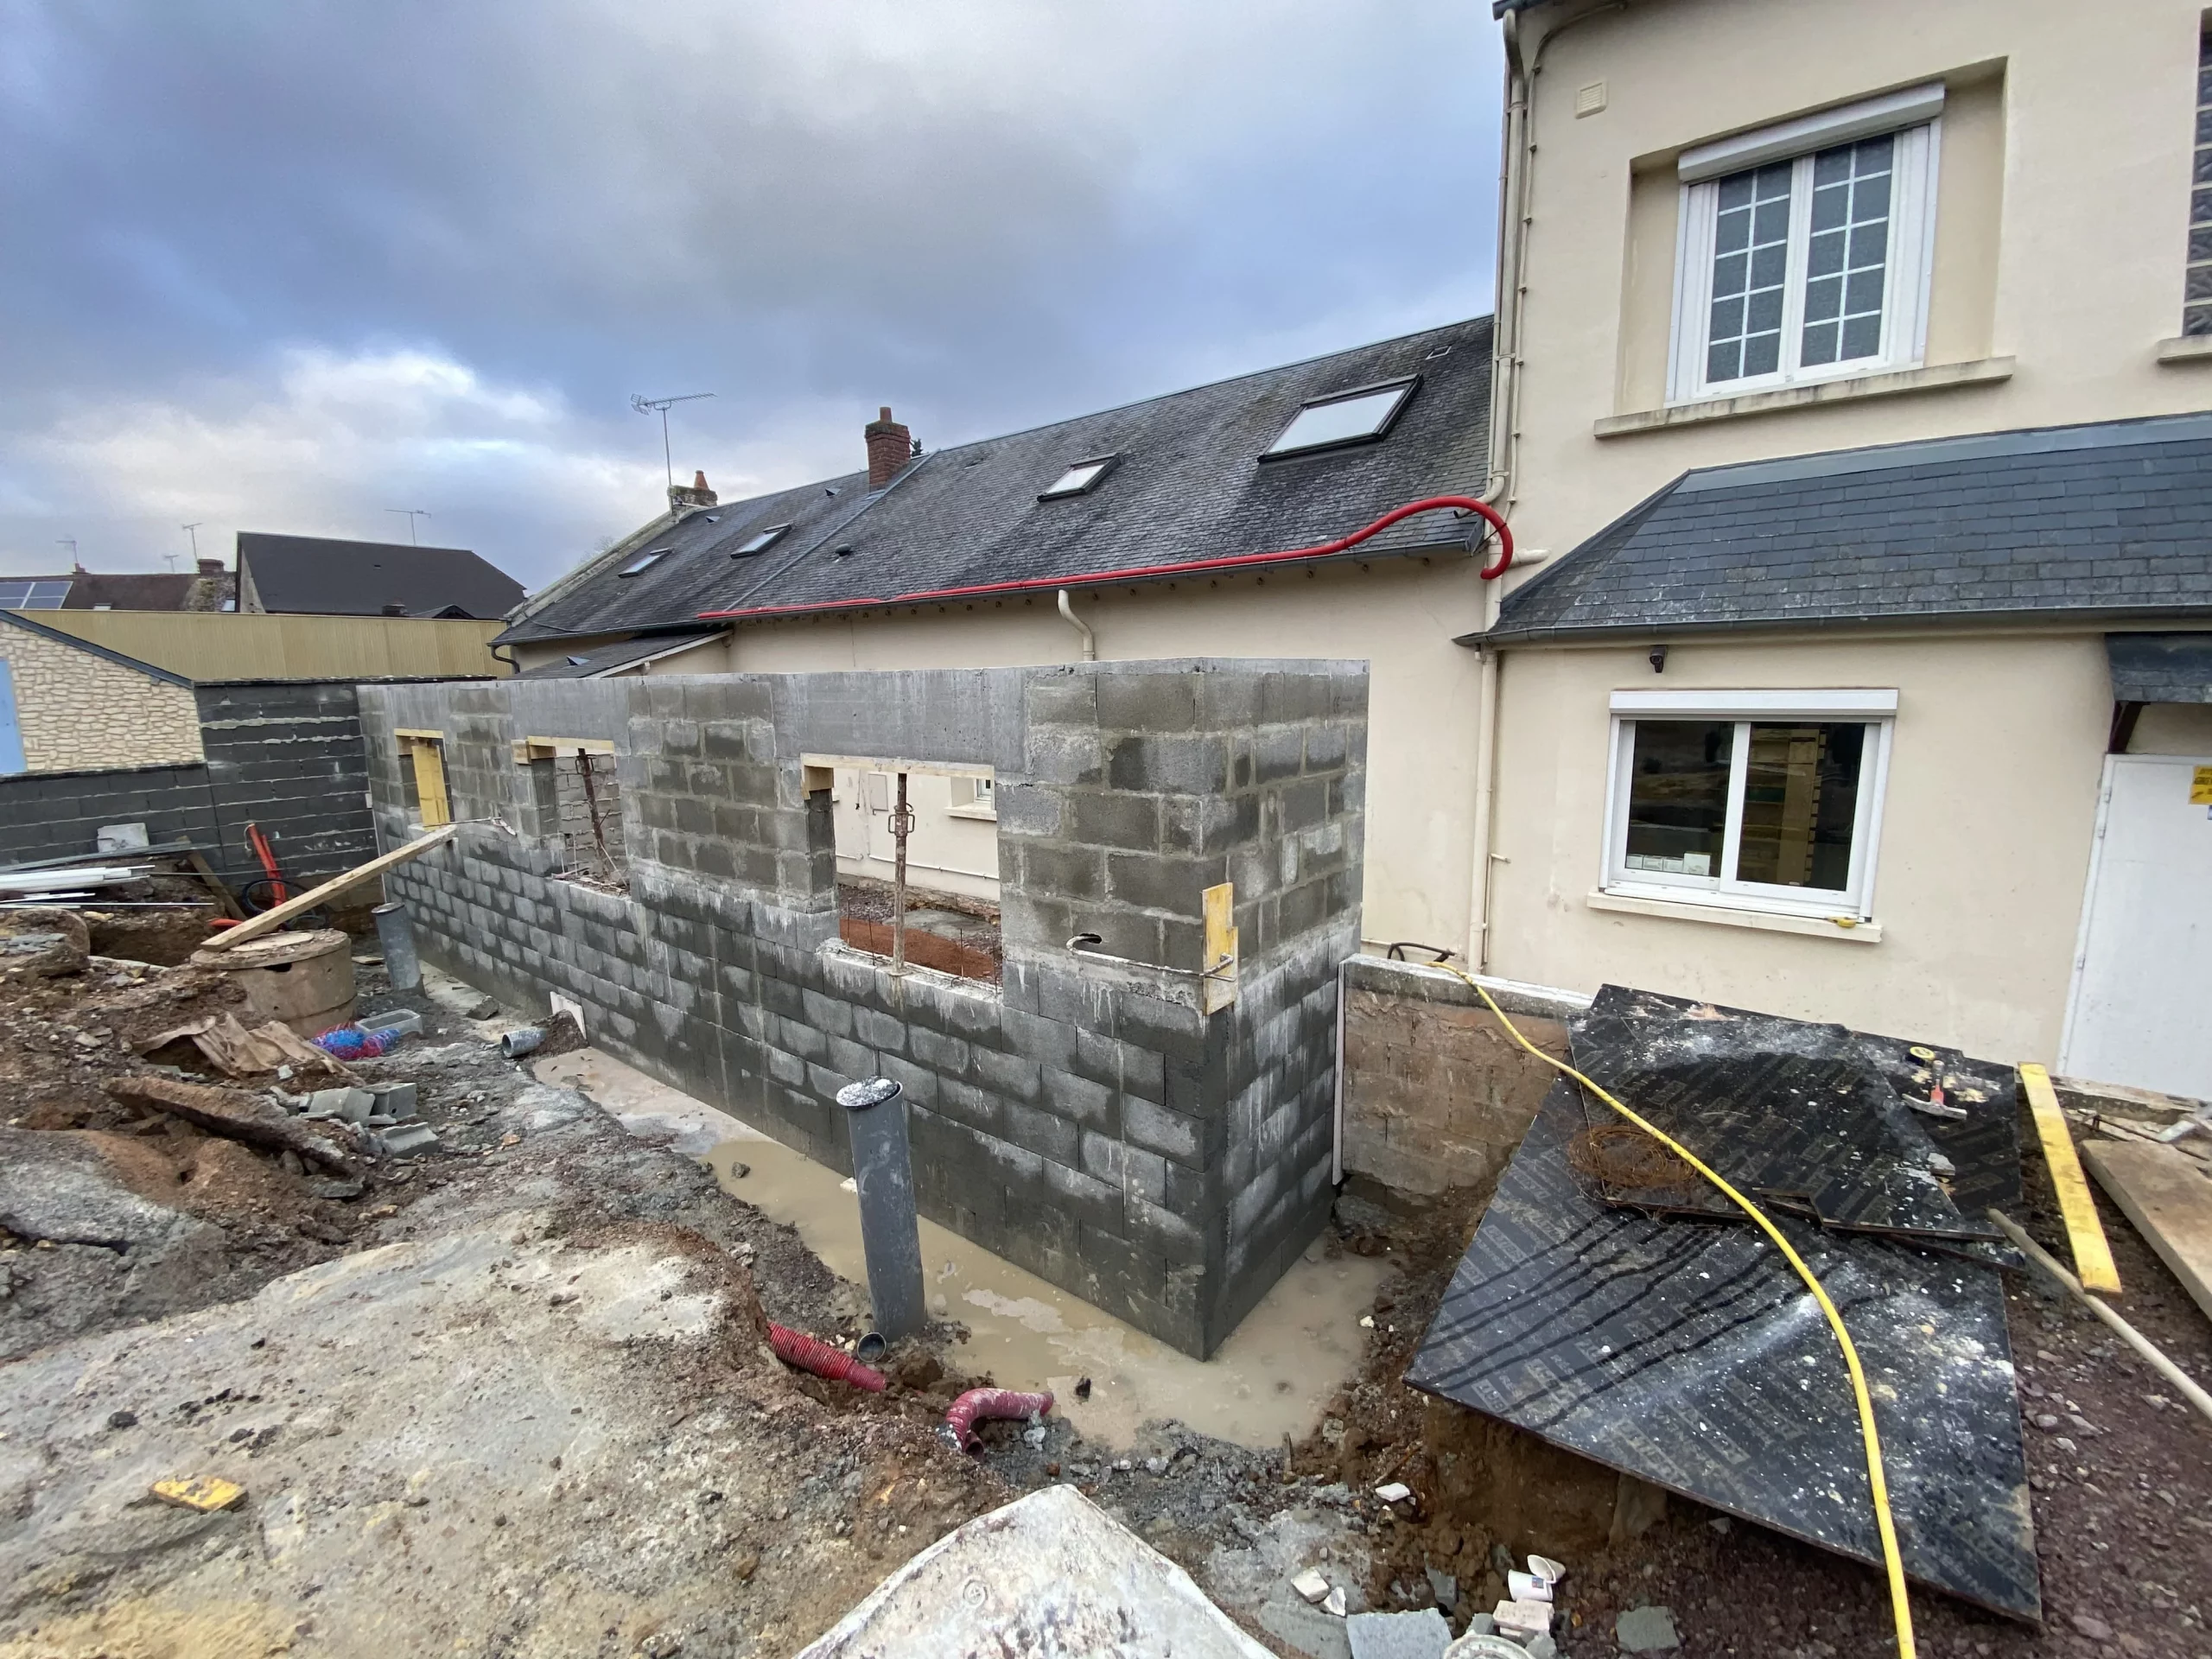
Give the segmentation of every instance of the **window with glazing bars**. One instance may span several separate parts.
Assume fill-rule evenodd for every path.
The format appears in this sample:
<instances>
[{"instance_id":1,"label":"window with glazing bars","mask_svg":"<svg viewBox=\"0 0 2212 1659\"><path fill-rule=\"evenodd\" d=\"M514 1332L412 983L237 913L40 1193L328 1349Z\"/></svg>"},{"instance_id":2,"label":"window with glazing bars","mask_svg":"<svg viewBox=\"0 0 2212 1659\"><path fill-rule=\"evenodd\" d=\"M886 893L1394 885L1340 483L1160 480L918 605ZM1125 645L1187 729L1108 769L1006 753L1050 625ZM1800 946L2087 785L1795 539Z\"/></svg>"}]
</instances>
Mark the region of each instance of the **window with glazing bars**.
<instances>
[{"instance_id":1,"label":"window with glazing bars","mask_svg":"<svg viewBox=\"0 0 2212 1659\"><path fill-rule=\"evenodd\" d=\"M2183 333L2184 336L2212 335L2212 34L2201 37L2197 83L2192 198L2189 234Z\"/></svg>"}]
</instances>

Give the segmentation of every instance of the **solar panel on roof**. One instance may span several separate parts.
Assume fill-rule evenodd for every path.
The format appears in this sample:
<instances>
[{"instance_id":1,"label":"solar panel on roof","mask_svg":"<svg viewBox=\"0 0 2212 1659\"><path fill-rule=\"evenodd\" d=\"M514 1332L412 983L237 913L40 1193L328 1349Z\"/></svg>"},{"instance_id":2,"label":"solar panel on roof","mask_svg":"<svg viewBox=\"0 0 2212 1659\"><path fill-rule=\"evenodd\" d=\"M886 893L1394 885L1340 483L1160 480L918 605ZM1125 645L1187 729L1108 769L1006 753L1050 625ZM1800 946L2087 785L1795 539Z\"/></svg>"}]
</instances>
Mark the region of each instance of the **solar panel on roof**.
<instances>
[{"instance_id":1,"label":"solar panel on roof","mask_svg":"<svg viewBox=\"0 0 2212 1659\"><path fill-rule=\"evenodd\" d=\"M1360 388L1307 402L1262 454L1262 459L1378 439L1384 435L1419 382L1417 377L1382 385Z\"/></svg>"},{"instance_id":2,"label":"solar panel on roof","mask_svg":"<svg viewBox=\"0 0 2212 1659\"><path fill-rule=\"evenodd\" d=\"M61 609L73 583L69 580L57 581L22 581L0 582L0 610Z\"/></svg>"}]
</instances>

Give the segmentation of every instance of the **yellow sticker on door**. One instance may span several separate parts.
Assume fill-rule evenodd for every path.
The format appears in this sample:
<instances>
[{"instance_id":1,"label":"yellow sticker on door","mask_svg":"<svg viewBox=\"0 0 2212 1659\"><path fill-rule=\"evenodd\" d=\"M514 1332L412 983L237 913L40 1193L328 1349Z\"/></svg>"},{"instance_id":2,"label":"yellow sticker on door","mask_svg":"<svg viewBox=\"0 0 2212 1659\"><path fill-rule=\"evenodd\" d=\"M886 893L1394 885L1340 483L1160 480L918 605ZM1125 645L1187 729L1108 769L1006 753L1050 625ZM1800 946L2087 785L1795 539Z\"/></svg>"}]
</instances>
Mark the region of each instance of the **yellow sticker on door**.
<instances>
[{"instance_id":1,"label":"yellow sticker on door","mask_svg":"<svg viewBox=\"0 0 2212 1659\"><path fill-rule=\"evenodd\" d=\"M2190 800L2191 804L2212 805L2212 766L2197 766L2193 768Z\"/></svg>"}]
</instances>

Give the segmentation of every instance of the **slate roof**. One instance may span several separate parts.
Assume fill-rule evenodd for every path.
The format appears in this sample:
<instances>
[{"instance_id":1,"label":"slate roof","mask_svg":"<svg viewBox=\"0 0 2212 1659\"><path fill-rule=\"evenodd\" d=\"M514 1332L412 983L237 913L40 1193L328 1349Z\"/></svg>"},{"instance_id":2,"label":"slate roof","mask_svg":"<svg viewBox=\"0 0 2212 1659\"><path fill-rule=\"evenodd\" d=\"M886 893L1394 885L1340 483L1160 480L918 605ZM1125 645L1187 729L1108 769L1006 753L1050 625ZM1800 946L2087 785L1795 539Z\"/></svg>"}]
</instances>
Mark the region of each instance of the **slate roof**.
<instances>
[{"instance_id":1,"label":"slate roof","mask_svg":"<svg viewBox=\"0 0 2212 1659\"><path fill-rule=\"evenodd\" d=\"M663 653L683 650L700 642L726 633L726 627L710 626L676 632L640 635L613 645L595 645L523 671L515 677L528 679L590 678Z\"/></svg>"},{"instance_id":2,"label":"slate roof","mask_svg":"<svg viewBox=\"0 0 2212 1659\"><path fill-rule=\"evenodd\" d=\"M239 570L250 575L262 607L271 613L378 615L396 603L410 617L459 614L482 620L502 618L525 597L523 586L471 550L242 531L237 537Z\"/></svg>"},{"instance_id":3,"label":"slate roof","mask_svg":"<svg viewBox=\"0 0 2212 1659\"><path fill-rule=\"evenodd\" d=\"M2063 616L2093 623L2212 614L2212 415L2201 414L1935 440L1695 470L1685 474L1506 596L1497 626L1461 643L1507 643L1747 626L1834 626L1871 622L2030 620Z\"/></svg>"},{"instance_id":4,"label":"slate roof","mask_svg":"<svg viewBox=\"0 0 2212 1659\"><path fill-rule=\"evenodd\" d=\"M699 616L861 607L926 593L1014 581L1073 584L1140 567L1162 578L1202 559L1314 546L1356 531L1394 507L1431 494L1480 494L1486 480L1491 323L1486 316L993 439L930 451L872 497L861 474L693 514L664 534L635 538L559 585L516 619L503 639L520 642L696 623ZM1421 384L1381 441L1263 462L1257 458L1308 400L1414 374ZM1442 511L1402 521L1348 556L1471 551L1475 525ZM1071 462L1111 454L1119 460L1090 493L1039 501ZM794 530L758 558L732 559L728 551L763 525L785 522ZM614 573L646 545L672 547L671 556L634 578Z\"/></svg>"},{"instance_id":5,"label":"slate roof","mask_svg":"<svg viewBox=\"0 0 2212 1659\"><path fill-rule=\"evenodd\" d=\"M60 608L74 612L104 607L117 610L175 612L219 610L222 601L231 596L229 573L135 572L107 573L77 570L61 574L8 577L9 581L68 584L68 590Z\"/></svg>"},{"instance_id":6,"label":"slate roof","mask_svg":"<svg viewBox=\"0 0 2212 1659\"><path fill-rule=\"evenodd\" d=\"M2212 632L2113 633L2107 636L2107 658L2115 702L2212 703Z\"/></svg>"}]
</instances>

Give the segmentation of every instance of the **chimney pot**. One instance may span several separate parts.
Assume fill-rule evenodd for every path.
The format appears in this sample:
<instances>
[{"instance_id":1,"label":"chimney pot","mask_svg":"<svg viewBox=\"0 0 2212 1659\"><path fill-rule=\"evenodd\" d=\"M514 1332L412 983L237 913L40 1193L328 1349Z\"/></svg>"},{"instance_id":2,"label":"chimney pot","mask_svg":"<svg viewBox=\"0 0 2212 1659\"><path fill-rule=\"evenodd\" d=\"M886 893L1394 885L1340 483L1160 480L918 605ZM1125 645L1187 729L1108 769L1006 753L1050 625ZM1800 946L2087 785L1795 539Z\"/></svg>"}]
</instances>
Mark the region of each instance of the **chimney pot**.
<instances>
[{"instance_id":1,"label":"chimney pot","mask_svg":"<svg viewBox=\"0 0 2212 1659\"><path fill-rule=\"evenodd\" d=\"M868 424L863 430L868 461L868 488L871 493L886 487L912 460L916 451L909 428L893 419L891 406L881 406L879 419Z\"/></svg>"},{"instance_id":2,"label":"chimney pot","mask_svg":"<svg viewBox=\"0 0 2212 1659\"><path fill-rule=\"evenodd\" d=\"M707 508L717 505L718 498L715 493L709 485L702 469L695 470L695 480L691 486L671 486L668 492L671 512L680 513L689 510Z\"/></svg>"}]
</instances>

